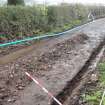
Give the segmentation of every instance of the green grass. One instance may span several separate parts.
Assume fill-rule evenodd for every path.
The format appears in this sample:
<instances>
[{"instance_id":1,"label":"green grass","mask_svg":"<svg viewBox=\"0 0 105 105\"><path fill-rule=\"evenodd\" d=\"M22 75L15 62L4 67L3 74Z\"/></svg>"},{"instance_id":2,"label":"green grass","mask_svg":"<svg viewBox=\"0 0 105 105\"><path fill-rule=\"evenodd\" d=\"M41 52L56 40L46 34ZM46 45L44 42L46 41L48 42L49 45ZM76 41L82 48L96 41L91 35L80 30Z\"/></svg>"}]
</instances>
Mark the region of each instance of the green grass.
<instances>
[{"instance_id":1,"label":"green grass","mask_svg":"<svg viewBox=\"0 0 105 105\"><path fill-rule=\"evenodd\" d=\"M84 95L82 95L83 100L85 101L90 105L99 105L100 99L101 101L102 92L98 90L93 90L95 91L91 91L91 92Z\"/></svg>"},{"instance_id":2,"label":"green grass","mask_svg":"<svg viewBox=\"0 0 105 105\"><path fill-rule=\"evenodd\" d=\"M97 84L97 87L95 87L91 90L90 90L82 95L82 99L90 105L99 105L103 92L105 89L105 61L104 63L100 63L98 66L99 74L99 80ZM105 105L105 98L104 96L103 104L101 105Z\"/></svg>"},{"instance_id":3,"label":"green grass","mask_svg":"<svg viewBox=\"0 0 105 105\"><path fill-rule=\"evenodd\" d=\"M100 82L103 87L105 84L105 63L100 63L99 65L100 77Z\"/></svg>"}]
</instances>

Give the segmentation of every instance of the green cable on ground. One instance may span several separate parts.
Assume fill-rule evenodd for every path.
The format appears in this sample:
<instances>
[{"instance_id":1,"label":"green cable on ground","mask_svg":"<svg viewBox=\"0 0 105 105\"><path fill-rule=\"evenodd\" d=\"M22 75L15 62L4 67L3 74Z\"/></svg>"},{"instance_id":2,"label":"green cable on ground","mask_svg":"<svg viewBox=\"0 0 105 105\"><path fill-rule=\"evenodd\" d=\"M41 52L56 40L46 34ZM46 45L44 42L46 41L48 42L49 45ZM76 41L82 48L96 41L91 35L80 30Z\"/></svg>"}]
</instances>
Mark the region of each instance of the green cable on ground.
<instances>
[{"instance_id":1,"label":"green cable on ground","mask_svg":"<svg viewBox=\"0 0 105 105\"><path fill-rule=\"evenodd\" d=\"M11 46L9 45L14 45L22 43L29 41L42 39L43 38L53 36L51 35L46 35L44 36L39 36L30 38L26 38L22 40L19 40L6 43L2 44L0 44L0 47Z\"/></svg>"},{"instance_id":2,"label":"green cable on ground","mask_svg":"<svg viewBox=\"0 0 105 105\"><path fill-rule=\"evenodd\" d=\"M0 43L0 47L4 47L18 44L21 44L29 41L42 39L50 37L58 36L63 35L69 32L71 32L77 29L79 29L79 28L88 24L92 22L87 22L89 23L85 23L79 26L74 28L60 33L54 34L52 34L48 35L48 34L40 36L33 37L29 37L21 40L14 41L1 44Z\"/></svg>"}]
</instances>

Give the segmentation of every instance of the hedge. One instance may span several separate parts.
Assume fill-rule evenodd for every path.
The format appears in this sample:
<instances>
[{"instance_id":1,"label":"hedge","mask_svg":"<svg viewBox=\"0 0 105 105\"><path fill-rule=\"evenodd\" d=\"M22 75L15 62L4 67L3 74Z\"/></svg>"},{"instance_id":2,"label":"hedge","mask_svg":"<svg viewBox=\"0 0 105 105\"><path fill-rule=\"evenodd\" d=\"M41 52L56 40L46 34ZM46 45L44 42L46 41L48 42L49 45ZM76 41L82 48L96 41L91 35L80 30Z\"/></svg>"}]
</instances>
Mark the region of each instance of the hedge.
<instances>
[{"instance_id":1,"label":"hedge","mask_svg":"<svg viewBox=\"0 0 105 105\"><path fill-rule=\"evenodd\" d=\"M105 7L103 6L86 6L79 4L62 4L60 5L46 6L46 9L44 9L42 5L32 6L10 6L0 7L0 42L10 40L21 39L25 37L28 37L34 35L52 32L57 32L62 31L68 28L72 28L75 25L81 24L82 22L86 22L87 20L88 15L90 10L95 17L103 16L105 13Z\"/></svg>"}]
</instances>

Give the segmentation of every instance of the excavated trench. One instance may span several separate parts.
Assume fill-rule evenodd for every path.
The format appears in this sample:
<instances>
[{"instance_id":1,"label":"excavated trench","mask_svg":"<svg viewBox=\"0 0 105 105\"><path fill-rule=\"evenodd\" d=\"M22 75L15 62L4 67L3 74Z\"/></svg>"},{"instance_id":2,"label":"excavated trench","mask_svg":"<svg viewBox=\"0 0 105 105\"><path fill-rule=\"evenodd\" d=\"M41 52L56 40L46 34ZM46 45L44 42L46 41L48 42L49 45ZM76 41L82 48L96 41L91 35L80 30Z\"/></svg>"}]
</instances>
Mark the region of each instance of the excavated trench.
<instances>
[{"instance_id":1,"label":"excavated trench","mask_svg":"<svg viewBox=\"0 0 105 105\"><path fill-rule=\"evenodd\" d=\"M90 74L92 73L97 65L96 66L92 66L96 62L98 63L101 58L104 51L105 41L105 39L102 39L104 40L100 42L99 46L96 47L89 58L86 62L84 66L80 69L76 76L70 81L69 81L65 87L56 97L59 101L60 100L61 103L65 105L77 105L76 102L77 98L78 100L78 95L79 91L89 79ZM59 105L54 101L50 104L53 105ZM101 54L101 55L98 54L102 53ZM98 58L98 59L95 58L99 57ZM91 67L91 70L90 68Z\"/></svg>"}]
</instances>

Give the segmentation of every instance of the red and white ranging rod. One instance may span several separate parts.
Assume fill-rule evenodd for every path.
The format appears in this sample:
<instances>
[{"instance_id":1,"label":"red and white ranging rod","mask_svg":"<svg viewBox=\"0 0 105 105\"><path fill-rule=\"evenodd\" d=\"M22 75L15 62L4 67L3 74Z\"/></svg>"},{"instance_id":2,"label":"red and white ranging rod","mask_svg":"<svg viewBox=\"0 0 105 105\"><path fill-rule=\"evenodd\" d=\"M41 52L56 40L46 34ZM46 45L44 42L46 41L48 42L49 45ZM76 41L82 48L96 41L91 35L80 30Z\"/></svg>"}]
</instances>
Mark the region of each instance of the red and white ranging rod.
<instances>
[{"instance_id":1,"label":"red and white ranging rod","mask_svg":"<svg viewBox=\"0 0 105 105\"><path fill-rule=\"evenodd\" d=\"M55 97L54 97L52 93L51 93L41 84L40 83L38 80L37 78L37 80L33 77L27 72L25 72L26 75L34 81L34 83L36 83L44 92L48 94L48 96L49 96L60 105L64 105Z\"/></svg>"}]
</instances>

